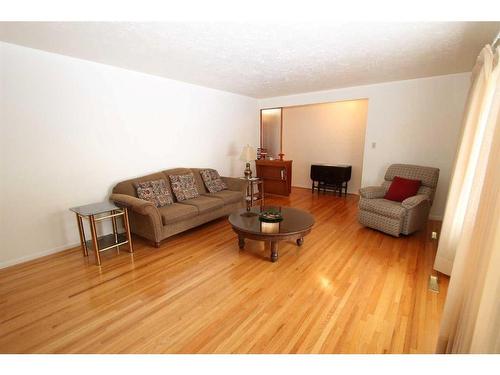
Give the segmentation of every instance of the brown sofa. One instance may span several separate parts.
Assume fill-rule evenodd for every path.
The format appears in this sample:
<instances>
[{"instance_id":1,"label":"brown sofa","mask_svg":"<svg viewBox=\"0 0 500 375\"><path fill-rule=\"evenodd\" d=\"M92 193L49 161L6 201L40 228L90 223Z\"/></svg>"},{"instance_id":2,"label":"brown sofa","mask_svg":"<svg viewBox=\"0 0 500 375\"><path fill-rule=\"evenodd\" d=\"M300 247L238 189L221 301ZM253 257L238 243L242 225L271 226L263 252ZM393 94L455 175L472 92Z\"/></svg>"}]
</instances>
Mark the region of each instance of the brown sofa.
<instances>
[{"instance_id":1,"label":"brown sofa","mask_svg":"<svg viewBox=\"0 0 500 375\"><path fill-rule=\"evenodd\" d=\"M156 247L160 246L160 241L174 235L207 222L227 215L244 206L245 200L246 181L236 178L220 177L229 188L216 193L209 193L204 184L198 168L176 168L120 182L113 189L110 199L120 206L126 206L129 210L129 220L132 233L153 241ZM200 196L196 198L177 202L173 193L174 203L158 208L151 202L137 198L134 183L160 179L164 179L171 191L169 175L187 174L193 173Z\"/></svg>"}]
</instances>

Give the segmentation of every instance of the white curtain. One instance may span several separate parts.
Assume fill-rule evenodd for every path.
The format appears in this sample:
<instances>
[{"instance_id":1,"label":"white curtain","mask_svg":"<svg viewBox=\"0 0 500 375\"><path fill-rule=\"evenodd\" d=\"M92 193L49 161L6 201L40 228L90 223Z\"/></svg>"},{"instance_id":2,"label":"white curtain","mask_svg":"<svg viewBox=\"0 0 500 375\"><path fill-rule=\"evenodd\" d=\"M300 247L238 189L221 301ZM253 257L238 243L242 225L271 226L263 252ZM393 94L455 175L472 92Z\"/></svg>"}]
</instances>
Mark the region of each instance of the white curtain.
<instances>
[{"instance_id":1,"label":"white curtain","mask_svg":"<svg viewBox=\"0 0 500 375\"><path fill-rule=\"evenodd\" d=\"M472 81L466 106L464 116L462 136L456 160L450 188L448 194L447 203L436 257L433 269L450 276L457 247L461 237L466 212L468 208L468 203L471 198L471 189L481 183L482 175L478 169L478 155L483 143L488 141L484 134L484 117L487 113L488 101L492 94L491 79L493 59L493 54L490 46L486 46L479 55L477 63L473 70L471 79Z\"/></svg>"},{"instance_id":2,"label":"white curtain","mask_svg":"<svg viewBox=\"0 0 500 375\"><path fill-rule=\"evenodd\" d=\"M500 127L499 114L500 102L499 79L499 47L494 53L490 46L486 46L481 52L473 71L471 88L466 108L462 138L457 157L448 198L444 220L434 268L439 271L451 275L448 293L443 313L437 349L437 353L485 353L500 352Z\"/></svg>"}]
</instances>

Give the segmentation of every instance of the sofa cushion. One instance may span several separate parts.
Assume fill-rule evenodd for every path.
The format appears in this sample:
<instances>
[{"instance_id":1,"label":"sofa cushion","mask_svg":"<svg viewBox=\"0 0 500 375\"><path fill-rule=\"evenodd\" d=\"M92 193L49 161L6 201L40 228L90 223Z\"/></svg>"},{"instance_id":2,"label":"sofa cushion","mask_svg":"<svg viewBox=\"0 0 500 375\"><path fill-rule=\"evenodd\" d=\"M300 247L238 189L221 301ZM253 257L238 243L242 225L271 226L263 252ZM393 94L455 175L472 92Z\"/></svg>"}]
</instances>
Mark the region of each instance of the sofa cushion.
<instances>
[{"instance_id":1,"label":"sofa cushion","mask_svg":"<svg viewBox=\"0 0 500 375\"><path fill-rule=\"evenodd\" d=\"M199 195L198 189L197 189L193 173L187 173L189 174L177 175L169 175L171 186L175 196L178 201L182 201L198 197Z\"/></svg>"},{"instance_id":2,"label":"sofa cushion","mask_svg":"<svg viewBox=\"0 0 500 375\"><path fill-rule=\"evenodd\" d=\"M203 194L204 196L221 199L224 203L225 205L238 202L243 201L244 196L243 192L239 191L224 190L214 193L209 193Z\"/></svg>"},{"instance_id":3,"label":"sofa cushion","mask_svg":"<svg viewBox=\"0 0 500 375\"><path fill-rule=\"evenodd\" d=\"M180 204L186 205L190 205L197 208L200 214L202 213L220 208L224 206L223 200L216 198L204 196L199 196L199 197L187 200L182 201Z\"/></svg>"},{"instance_id":4,"label":"sofa cushion","mask_svg":"<svg viewBox=\"0 0 500 375\"><path fill-rule=\"evenodd\" d=\"M200 174L209 193L214 193L219 192L227 188L226 184L222 180L219 174L216 170L212 169L200 169Z\"/></svg>"},{"instance_id":5,"label":"sofa cushion","mask_svg":"<svg viewBox=\"0 0 500 375\"><path fill-rule=\"evenodd\" d=\"M359 202L359 206L360 210L364 210L379 214L385 216L393 218L398 219L402 218L405 214L406 210L401 203L384 199L383 198L377 199L371 199L361 198Z\"/></svg>"},{"instance_id":6,"label":"sofa cushion","mask_svg":"<svg viewBox=\"0 0 500 375\"><path fill-rule=\"evenodd\" d=\"M393 180L384 198L392 201L401 202L408 198L416 195L421 185L421 181L419 180L409 179L396 176Z\"/></svg>"},{"instance_id":7,"label":"sofa cushion","mask_svg":"<svg viewBox=\"0 0 500 375\"><path fill-rule=\"evenodd\" d=\"M137 192L134 183L139 182L143 182L162 179L166 179L167 183L167 187L170 191L170 189L167 176L161 172L157 172L159 173L155 173L123 181L116 184L112 191L113 193L120 194L131 195L129 196L137 197Z\"/></svg>"},{"instance_id":8,"label":"sofa cushion","mask_svg":"<svg viewBox=\"0 0 500 375\"><path fill-rule=\"evenodd\" d=\"M175 175L181 175L186 174L193 173L195 182L197 189L200 194L204 193L208 193L201 177L200 172L201 169L207 169L205 168L173 168L166 170L162 171L166 176Z\"/></svg>"},{"instance_id":9,"label":"sofa cushion","mask_svg":"<svg viewBox=\"0 0 500 375\"><path fill-rule=\"evenodd\" d=\"M171 195L170 191L167 186L167 182L163 179L158 180L142 181L134 182L138 198L151 202L157 207L162 207L173 203L173 199Z\"/></svg>"},{"instance_id":10,"label":"sofa cushion","mask_svg":"<svg viewBox=\"0 0 500 375\"><path fill-rule=\"evenodd\" d=\"M198 215L198 210L195 206L182 204L178 203L175 203L159 208L159 211L162 219L163 225L165 225L192 218Z\"/></svg>"}]
</instances>

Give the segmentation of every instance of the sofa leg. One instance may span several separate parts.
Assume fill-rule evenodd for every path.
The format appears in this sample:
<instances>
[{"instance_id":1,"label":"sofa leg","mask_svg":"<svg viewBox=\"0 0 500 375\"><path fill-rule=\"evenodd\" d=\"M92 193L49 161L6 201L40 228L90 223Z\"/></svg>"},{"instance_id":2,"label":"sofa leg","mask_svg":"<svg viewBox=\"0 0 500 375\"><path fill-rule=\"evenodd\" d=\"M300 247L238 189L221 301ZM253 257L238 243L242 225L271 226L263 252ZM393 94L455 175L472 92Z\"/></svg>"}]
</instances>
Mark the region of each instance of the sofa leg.
<instances>
[{"instance_id":1,"label":"sofa leg","mask_svg":"<svg viewBox=\"0 0 500 375\"><path fill-rule=\"evenodd\" d=\"M155 248L159 248L160 246L160 242L158 241L159 242L155 242Z\"/></svg>"}]
</instances>

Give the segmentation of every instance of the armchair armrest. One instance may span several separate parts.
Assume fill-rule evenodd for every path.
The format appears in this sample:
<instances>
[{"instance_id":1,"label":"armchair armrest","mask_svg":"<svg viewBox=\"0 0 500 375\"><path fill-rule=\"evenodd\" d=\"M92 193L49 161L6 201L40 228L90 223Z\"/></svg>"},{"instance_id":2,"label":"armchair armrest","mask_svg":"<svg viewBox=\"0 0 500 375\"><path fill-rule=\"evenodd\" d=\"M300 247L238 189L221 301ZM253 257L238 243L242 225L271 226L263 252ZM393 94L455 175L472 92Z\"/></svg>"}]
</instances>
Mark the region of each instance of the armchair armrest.
<instances>
[{"instance_id":1,"label":"armchair armrest","mask_svg":"<svg viewBox=\"0 0 500 375\"><path fill-rule=\"evenodd\" d=\"M408 198L406 199L402 202L402 206L407 209L411 209L415 207L424 202L430 202L429 196L423 194L419 194Z\"/></svg>"},{"instance_id":2,"label":"armchair armrest","mask_svg":"<svg viewBox=\"0 0 500 375\"><path fill-rule=\"evenodd\" d=\"M247 181L243 179L231 177L221 177L222 181L226 184L229 190L236 191L240 191L244 193L246 192L247 185Z\"/></svg>"},{"instance_id":3,"label":"armchair armrest","mask_svg":"<svg viewBox=\"0 0 500 375\"><path fill-rule=\"evenodd\" d=\"M359 192L361 196L361 197L369 199L379 198L383 198L385 196L386 192L383 186L370 186L369 187L365 187L360 189Z\"/></svg>"}]
</instances>

